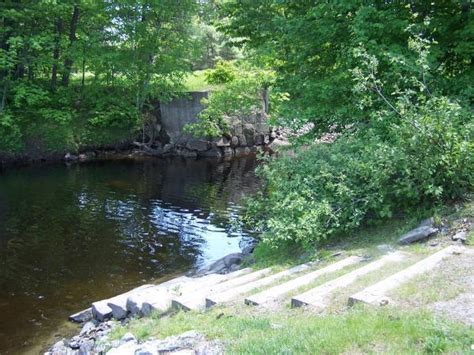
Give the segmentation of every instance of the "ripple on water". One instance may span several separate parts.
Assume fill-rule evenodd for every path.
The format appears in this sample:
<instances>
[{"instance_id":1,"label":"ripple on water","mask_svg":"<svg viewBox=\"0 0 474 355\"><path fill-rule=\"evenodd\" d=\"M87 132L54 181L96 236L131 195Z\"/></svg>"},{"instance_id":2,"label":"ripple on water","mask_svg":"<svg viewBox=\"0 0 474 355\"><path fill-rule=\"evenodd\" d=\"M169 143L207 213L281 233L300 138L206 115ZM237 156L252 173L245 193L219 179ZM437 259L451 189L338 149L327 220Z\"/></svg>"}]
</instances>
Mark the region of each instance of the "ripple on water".
<instances>
[{"instance_id":1,"label":"ripple on water","mask_svg":"<svg viewBox=\"0 0 474 355\"><path fill-rule=\"evenodd\" d=\"M103 162L66 166L54 165L13 170L0 174L0 308L2 315L0 326L0 354L25 352L33 346L44 345L68 315L85 307L92 301L110 296L152 280L169 278L178 273L217 259L228 253L240 250L239 245L248 234L233 225L241 210L240 203L242 196L251 194L258 189L258 181L253 172L256 164L253 159L241 159L220 164L207 160L195 161L179 160L166 160Z\"/></svg>"}]
</instances>

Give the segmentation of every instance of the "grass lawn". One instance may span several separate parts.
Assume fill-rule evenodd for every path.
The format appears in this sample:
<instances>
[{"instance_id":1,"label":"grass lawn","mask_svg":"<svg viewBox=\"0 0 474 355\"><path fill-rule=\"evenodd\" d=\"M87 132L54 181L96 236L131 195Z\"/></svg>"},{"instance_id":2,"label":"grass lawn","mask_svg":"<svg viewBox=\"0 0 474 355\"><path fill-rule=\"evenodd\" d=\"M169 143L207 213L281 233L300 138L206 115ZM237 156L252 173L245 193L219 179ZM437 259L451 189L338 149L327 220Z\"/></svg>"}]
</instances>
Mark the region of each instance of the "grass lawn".
<instances>
[{"instance_id":1,"label":"grass lawn","mask_svg":"<svg viewBox=\"0 0 474 355\"><path fill-rule=\"evenodd\" d=\"M205 313L187 312L180 312L175 315L161 318L157 317L131 321L126 327L116 327L110 337L118 339L129 331L142 340L152 336L158 338L180 334L189 330L195 330L204 334L210 339L218 339L225 343L227 354L334 354L383 353L398 354L439 353L444 352L460 354L469 352L474 341L474 330L463 326L434 319L428 312L404 312L394 309L385 308L375 309L362 306L358 306L343 313L320 316L314 315L303 309L293 309L283 312L254 315L247 309L217 307Z\"/></svg>"},{"instance_id":2,"label":"grass lawn","mask_svg":"<svg viewBox=\"0 0 474 355\"><path fill-rule=\"evenodd\" d=\"M207 82L205 76L206 70L198 70L191 73L186 77L184 85L185 91L191 91L189 92L198 91L212 91L217 90L221 87L218 85L212 85Z\"/></svg>"}]
</instances>

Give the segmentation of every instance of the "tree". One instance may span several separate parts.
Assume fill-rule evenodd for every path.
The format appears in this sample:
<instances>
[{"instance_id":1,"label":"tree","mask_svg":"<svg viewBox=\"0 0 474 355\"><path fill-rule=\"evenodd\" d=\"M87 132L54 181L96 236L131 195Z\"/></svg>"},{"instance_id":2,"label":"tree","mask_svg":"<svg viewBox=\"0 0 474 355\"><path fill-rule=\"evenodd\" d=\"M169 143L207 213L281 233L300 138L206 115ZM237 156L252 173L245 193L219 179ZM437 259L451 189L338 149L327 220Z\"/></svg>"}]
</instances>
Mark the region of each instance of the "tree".
<instances>
[{"instance_id":1,"label":"tree","mask_svg":"<svg viewBox=\"0 0 474 355\"><path fill-rule=\"evenodd\" d=\"M0 6L0 115L0 127L8 130L4 135L15 135L17 142L32 140L39 141L47 149L75 149L82 144L101 143L103 134L113 140L111 133L118 130L128 139L135 134L148 100L152 95L156 99L168 99L180 85L186 72L191 69L191 23L199 8L194 0L174 1L170 0L156 1L145 0L93 1L66 0L58 2L50 0L28 1L8 1ZM9 144L0 148L8 150L14 146Z\"/></svg>"},{"instance_id":2,"label":"tree","mask_svg":"<svg viewBox=\"0 0 474 355\"><path fill-rule=\"evenodd\" d=\"M389 82L396 83L395 72L389 70L390 66L386 56L378 56L385 53L414 60L413 55L406 46L410 33L407 28L421 32L425 37L435 40L430 59L438 69L437 78L441 85L436 85L442 94L452 95L472 103L474 96L467 82L472 79L474 49L471 44L474 33L472 7L471 3L452 1L403 3L397 2L323 2L301 1L246 0L246 1L223 1L221 9L226 18L219 28L235 38L235 43L252 50L278 72L276 88L291 95L286 114L281 124L297 129L309 123L314 125L313 135L319 135L334 127L342 129L348 124L366 122L367 116L365 112L352 109L357 105L357 98L352 94L350 70L357 65L353 58L353 49L360 44L364 45L369 53L376 55L380 58L380 74Z\"/></svg>"}]
</instances>

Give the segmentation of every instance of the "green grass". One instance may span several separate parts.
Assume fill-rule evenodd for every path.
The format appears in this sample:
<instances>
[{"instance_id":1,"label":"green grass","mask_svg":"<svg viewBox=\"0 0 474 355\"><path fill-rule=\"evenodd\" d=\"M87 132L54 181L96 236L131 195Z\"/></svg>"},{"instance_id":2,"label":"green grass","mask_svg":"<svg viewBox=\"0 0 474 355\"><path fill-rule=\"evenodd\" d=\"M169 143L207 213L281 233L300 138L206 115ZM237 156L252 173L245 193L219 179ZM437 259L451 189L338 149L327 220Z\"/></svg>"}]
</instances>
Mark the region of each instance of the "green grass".
<instances>
[{"instance_id":1,"label":"green grass","mask_svg":"<svg viewBox=\"0 0 474 355\"><path fill-rule=\"evenodd\" d=\"M217 90L221 87L218 85L212 85L207 83L205 75L207 70L197 70L190 74L186 77L184 85L185 91L212 91Z\"/></svg>"},{"instance_id":2,"label":"green grass","mask_svg":"<svg viewBox=\"0 0 474 355\"><path fill-rule=\"evenodd\" d=\"M111 339L117 339L129 331L142 340L151 336L159 338L180 334L186 331L195 330L203 333L210 339L217 339L224 342L227 354L312 354L371 353L411 354L422 353L438 353L446 351L450 353L467 353L474 342L473 330L462 326L435 320L431 315L425 312L401 312L394 309L375 309L358 306L342 314L318 317L300 309L283 312L255 315L245 311L217 308L205 313L181 312L171 317L158 318L154 317L142 320L133 320L127 326L115 328L110 335Z\"/></svg>"}]
</instances>

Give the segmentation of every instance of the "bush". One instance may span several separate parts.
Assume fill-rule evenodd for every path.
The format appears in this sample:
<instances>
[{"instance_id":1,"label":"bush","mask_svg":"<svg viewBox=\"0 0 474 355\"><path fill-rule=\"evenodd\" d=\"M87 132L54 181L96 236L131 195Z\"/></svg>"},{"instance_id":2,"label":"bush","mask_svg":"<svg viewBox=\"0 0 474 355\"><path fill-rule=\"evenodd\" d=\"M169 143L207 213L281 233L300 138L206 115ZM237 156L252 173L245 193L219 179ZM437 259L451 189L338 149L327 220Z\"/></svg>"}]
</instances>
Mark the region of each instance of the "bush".
<instances>
[{"instance_id":1,"label":"bush","mask_svg":"<svg viewBox=\"0 0 474 355\"><path fill-rule=\"evenodd\" d=\"M226 83L218 90L209 93L209 98L202 102L207 106L198 116L198 122L185 126L185 131L193 134L198 137L218 137L229 133L230 128L229 123L229 118L241 118L262 110L263 91L268 89L274 79L274 72L268 70L256 68L244 62L237 66L233 67L232 71L235 75L234 79L226 81L230 77L218 68L213 73L217 73L212 81L207 80L212 84L222 83ZM272 96L272 111L276 111L278 106L279 97Z\"/></svg>"},{"instance_id":2,"label":"bush","mask_svg":"<svg viewBox=\"0 0 474 355\"><path fill-rule=\"evenodd\" d=\"M370 219L381 219L391 217L394 213L406 212L443 201L461 198L472 190L474 178L474 126L471 110L448 98L437 94L435 88L428 88L427 80L430 70L429 55L430 41L414 35L409 41L408 47L415 52L417 59L409 62L402 57L385 54L392 65L388 83L380 74L379 59L361 47L354 49L354 62L356 66L351 70L354 80L353 92L359 97L359 108L368 119L352 124L333 144L314 144L304 149L296 149L296 157L272 159L260 171L267 183L266 193L249 202L245 219L263 233L263 240L274 246L289 242L305 245L326 239L336 234L350 231Z\"/></svg>"},{"instance_id":3,"label":"bush","mask_svg":"<svg viewBox=\"0 0 474 355\"><path fill-rule=\"evenodd\" d=\"M226 84L232 81L236 78L237 69L231 62L225 61L219 61L213 70L208 70L205 75L206 76L206 80L209 84L214 85Z\"/></svg>"},{"instance_id":4,"label":"bush","mask_svg":"<svg viewBox=\"0 0 474 355\"><path fill-rule=\"evenodd\" d=\"M267 183L266 192L248 203L245 219L263 233L263 240L273 246L294 242L306 246L326 239L336 234L351 231L369 219L381 219L390 217L396 213L405 212L445 200L461 198L472 188L474 173L473 127L470 114L458 105L444 98L434 98L420 106L414 107L405 115L406 119L396 121L390 111L375 124L341 136L333 144L316 144L296 151L296 157L279 157L271 160L259 170Z\"/></svg>"},{"instance_id":5,"label":"bush","mask_svg":"<svg viewBox=\"0 0 474 355\"><path fill-rule=\"evenodd\" d=\"M4 113L0 113L0 152L3 151L16 152L22 148L22 135L20 129L18 125L11 114L7 112L2 112Z\"/></svg>"}]
</instances>

